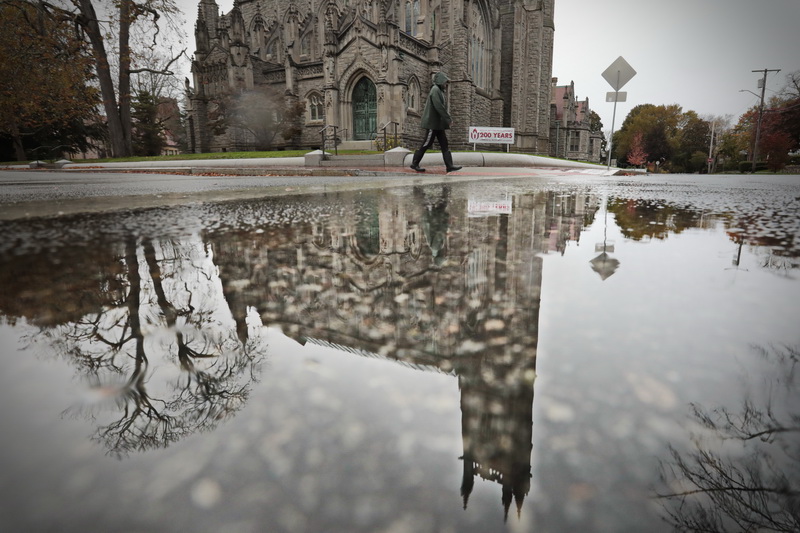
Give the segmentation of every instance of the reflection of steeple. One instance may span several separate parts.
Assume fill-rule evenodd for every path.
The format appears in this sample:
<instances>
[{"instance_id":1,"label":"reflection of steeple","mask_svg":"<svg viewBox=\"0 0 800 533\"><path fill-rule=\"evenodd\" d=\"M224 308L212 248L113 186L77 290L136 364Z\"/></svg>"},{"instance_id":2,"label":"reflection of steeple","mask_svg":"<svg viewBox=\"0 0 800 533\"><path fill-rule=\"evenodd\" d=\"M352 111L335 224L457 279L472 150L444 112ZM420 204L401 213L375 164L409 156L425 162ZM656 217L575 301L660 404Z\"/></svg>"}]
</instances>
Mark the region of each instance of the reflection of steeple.
<instances>
[{"instance_id":1,"label":"reflection of steeple","mask_svg":"<svg viewBox=\"0 0 800 533\"><path fill-rule=\"evenodd\" d=\"M208 235L227 299L239 309L254 306L266 325L278 325L292 338L333 347L361 356L384 358L420 370L435 370L457 376L461 395L463 477L460 491L466 508L477 478L501 485L501 501L507 514L514 502L519 513L531 484L532 415L542 273L542 253L549 251L551 228L557 219L559 247L578 235L589 218L592 198L533 194L510 197L503 213L470 214L466 198L457 196L448 189L418 188L409 199L400 195L334 194L321 199L318 208L330 202L331 212L309 224L300 223L257 233ZM255 209L284 209L279 200L272 206L261 201Z\"/></svg>"},{"instance_id":2,"label":"reflection of steeple","mask_svg":"<svg viewBox=\"0 0 800 533\"><path fill-rule=\"evenodd\" d=\"M507 516L513 498L519 512L530 487L531 472L533 383L531 378L535 361L534 357L522 355L517 361L529 369L520 373L517 367L511 374L519 374L519 383L514 383L510 374L505 379L481 381L478 377L473 384L466 384L472 380L459 375L459 382L461 386L462 436L464 443L462 493L465 509L477 475L486 480L502 484L502 502Z\"/></svg>"}]
</instances>

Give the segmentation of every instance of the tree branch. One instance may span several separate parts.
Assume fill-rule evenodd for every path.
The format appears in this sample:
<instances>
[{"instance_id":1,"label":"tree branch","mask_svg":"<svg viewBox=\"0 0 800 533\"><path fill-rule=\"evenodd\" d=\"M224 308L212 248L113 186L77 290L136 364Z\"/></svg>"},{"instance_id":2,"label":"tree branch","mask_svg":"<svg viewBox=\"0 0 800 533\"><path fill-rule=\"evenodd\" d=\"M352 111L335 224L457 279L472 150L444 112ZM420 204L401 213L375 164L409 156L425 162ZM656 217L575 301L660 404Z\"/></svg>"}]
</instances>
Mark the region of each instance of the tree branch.
<instances>
[{"instance_id":1,"label":"tree branch","mask_svg":"<svg viewBox=\"0 0 800 533\"><path fill-rule=\"evenodd\" d=\"M174 75L174 72L170 70L170 66L183 56L189 57L186 53L186 48L184 48L178 55L174 57L161 69L155 69L144 67L146 68L130 69L128 71L129 74L138 74L147 72L148 73L162 75L168 75L166 76Z\"/></svg>"}]
</instances>

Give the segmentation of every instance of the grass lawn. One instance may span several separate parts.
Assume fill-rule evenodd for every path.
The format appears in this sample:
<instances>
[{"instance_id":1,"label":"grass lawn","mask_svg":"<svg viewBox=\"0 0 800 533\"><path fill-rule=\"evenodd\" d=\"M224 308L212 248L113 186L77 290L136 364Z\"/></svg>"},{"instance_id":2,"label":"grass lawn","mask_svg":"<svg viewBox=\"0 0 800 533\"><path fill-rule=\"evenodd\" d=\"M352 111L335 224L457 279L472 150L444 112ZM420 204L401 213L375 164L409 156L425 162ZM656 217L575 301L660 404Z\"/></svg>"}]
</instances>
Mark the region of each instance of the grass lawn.
<instances>
[{"instance_id":1,"label":"grass lawn","mask_svg":"<svg viewBox=\"0 0 800 533\"><path fill-rule=\"evenodd\" d=\"M283 151L258 151L236 152L198 153L183 154L167 156L135 157L91 160L86 160L88 162L92 161L99 162L123 162L156 161L191 160L216 159L243 159L266 158L301 157L310 152L312 150L285 150ZM339 154L368 154L381 153L374 151L358 151L360 150L347 151L339 150ZM73 162L83 162L84 160L76 160Z\"/></svg>"},{"instance_id":2,"label":"grass lawn","mask_svg":"<svg viewBox=\"0 0 800 533\"><path fill-rule=\"evenodd\" d=\"M312 150L286 150L282 151L264 151L230 152L206 153L185 154L162 156L153 156L143 157L141 156L121 158L83 159L73 159L73 163L96 163L119 162L164 161L214 159L239 159L262 158L295 157L301 157ZM374 154L383 152L356 150L339 150L339 154ZM0 163L0 165L17 165L30 163L30 161L8 161Z\"/></svg>"},{"instance_id":3,"label":"grass lawn","mask_svg":"<svg viewBox=\"0 0 800 533\"><path fill-rule=\"evenodd\" d=\"M93 159L73 159L73 163L96 163L119 162L166 161L221 159L243 159L266 158L297 157L301 157L312 150L305 149L303 150L264 151L230 152L204 153L191 153L175 155L159 156ZM378 154L384 152L378 151L356 150L338 150L338 155L355 155ZM15 165L26 164L30 162L8 161L10 162L0 162L0 165ZM457 152L473 153L473 150L453 150ZM439 153L439 150L429 150L428 153ZM603 163L593 163L602 167ZM333 153L332 149L327 152Z\"/></svg>"}]
</instances>

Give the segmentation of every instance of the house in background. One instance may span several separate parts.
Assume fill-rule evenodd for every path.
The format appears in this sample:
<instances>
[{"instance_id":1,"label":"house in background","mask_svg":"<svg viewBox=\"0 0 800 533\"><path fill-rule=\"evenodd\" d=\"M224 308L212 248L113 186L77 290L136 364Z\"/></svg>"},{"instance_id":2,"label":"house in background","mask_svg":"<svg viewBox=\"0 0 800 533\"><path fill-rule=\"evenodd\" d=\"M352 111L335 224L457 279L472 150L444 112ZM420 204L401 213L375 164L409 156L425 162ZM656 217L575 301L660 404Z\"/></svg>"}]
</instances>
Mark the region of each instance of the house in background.
<instances>
[{"instance_id":1,"label":"house in background","mask_svg":"<svg viewBox=\"0 0 800 533\"><path fill-rule=\"evenodd\" d=\"M182 151L181 143L185 141L185 131L181 121L180 110L177 98L165 97L160 99L158 106L158 118L163 126L162 136L163 140L161 151L161 155L179 155Z\"/></svg>"},{"instance_id":2,"label":"house in background","mask_svg":"<svg viewBox=\"0 0 800 533\"><path fill-rule=\"evenodd\" d=\"M594 162L601 162L601 146L603 138L601 131L591 131L591 112L588 98L579 102L575 93L574 82L567 85L558 86L558 78L554 77L551 84L550 127L550 156L566 159Z\"/></svg>"}]
</instances>

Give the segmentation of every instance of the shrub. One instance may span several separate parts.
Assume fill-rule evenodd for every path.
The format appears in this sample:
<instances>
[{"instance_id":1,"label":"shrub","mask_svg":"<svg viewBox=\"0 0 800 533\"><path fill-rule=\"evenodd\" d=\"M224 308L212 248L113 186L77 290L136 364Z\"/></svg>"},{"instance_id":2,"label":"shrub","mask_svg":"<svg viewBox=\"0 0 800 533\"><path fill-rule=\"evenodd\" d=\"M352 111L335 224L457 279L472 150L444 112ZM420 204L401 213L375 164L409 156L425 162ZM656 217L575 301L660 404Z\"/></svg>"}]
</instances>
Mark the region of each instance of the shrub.
<instances>
[{"instance_id":1,"label":"shrub","mask_svg":"<svg viewBox=\"0 0 800 533\"><path fill-rule=\"evenodd\" d=\"M375 146L377 151L387 151L397 147L402 146L402 137L399 136L395 139L394 135L387 135L386 140L386 146L384 146L384 138L381 134L374 139Z\"/></svg>"},{"instance_id":2,"label":"shrub","mask_svg":"<svg viewBox=\"0 0 800 533\"><path fill-rule=\"evenodd\" d=\"M739 164L739 173L748 173L752 172L753 166L752 161L740 161ZM763 171L768 170L767 163L763 161L756 162L755 172Z\"/></svg>"}]
</instances>

